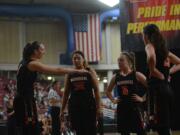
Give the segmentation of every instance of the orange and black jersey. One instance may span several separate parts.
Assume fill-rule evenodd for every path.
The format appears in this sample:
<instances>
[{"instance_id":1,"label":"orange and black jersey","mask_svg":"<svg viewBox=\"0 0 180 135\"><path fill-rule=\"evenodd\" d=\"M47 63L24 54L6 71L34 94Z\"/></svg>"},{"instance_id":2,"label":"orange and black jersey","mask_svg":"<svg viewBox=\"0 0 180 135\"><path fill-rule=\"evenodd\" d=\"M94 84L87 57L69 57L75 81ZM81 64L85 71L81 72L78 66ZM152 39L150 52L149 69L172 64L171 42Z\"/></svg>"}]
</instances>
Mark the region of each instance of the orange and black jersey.
<instances>
[{"instance_id":1,"label":"orange and black jersey","mask_svg":"<svg viewBox=\"0 0 180 135\"><path fill-rule=\"evenodd\" d=\"M26 98L29 97L29 98L33 98L34 94L33 89L33 85L37 78L37 72L30 71L27 66L30 61L31 63L31 60L27 61L21 61L19 65L19 67L17 73L17 94Z\"/></svg>"},{"instance_id":2,"label":"orange and black jersey","mask_svg":"<svg viewBox=\"0 0 180 135\"><path fill-rule=\"evenodd\" d=\"M120 97L121 101L121 103L126 103L130 104L133 103L131 98L132 94L138 94L137 87L137 83L136 76L135 72L132 72L128 74L129 75L124 76L119 73L116 74L115 83L116 83L118 96Z\"/></svg>"},{"instance_id":3,"label":"orange and black jersey","mask_svg":"<svg viewBox=\"0 0 180 135\"><path fill-rule=\"evenodd\" d=\"M84 108L89 107L93 105L94 107L94 94L93 89L92 78L90 74L88 73L80 73L82 74L76 73L71 73L73 74L69 74L68 78L69 86L68 86L70 90L70 96L69 103L72 108Z\"/></svg>"}]
</instances>

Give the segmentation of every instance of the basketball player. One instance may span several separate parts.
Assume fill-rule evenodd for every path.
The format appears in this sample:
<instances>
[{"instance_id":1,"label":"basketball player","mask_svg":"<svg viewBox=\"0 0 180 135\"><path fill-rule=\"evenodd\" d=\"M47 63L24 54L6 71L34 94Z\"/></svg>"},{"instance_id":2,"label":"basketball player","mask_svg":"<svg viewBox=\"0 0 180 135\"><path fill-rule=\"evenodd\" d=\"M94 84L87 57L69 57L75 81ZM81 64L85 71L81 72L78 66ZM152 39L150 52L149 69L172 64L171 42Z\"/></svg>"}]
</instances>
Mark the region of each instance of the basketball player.
<instances>
[{"instance_id":1,"label":"basketball player","mask_svg":"<svg viewBox=\"0 0 180 135\"><path fill-rule=\"evenodd\" d=\"M119 70L112 78L107 88L107 96L114 104L118 104L117 109L117 128L118 132L122 135L130 135L130 133L137 133L137 135L144 135L146 134L144 128L143 119L142 114L140 110L139 103L144 101L145 99L142 97L138 95L137 83L139 82L145 86L146 86L146 78L142 73L138 72L136 72L135 67L135 60L134 55L131 54L123 51L118 59ZM118 99L114 99L112 95L112 93L114 86L117 86L118 93L119 97Z\"/></svg>"},{"instance_id":2,"label":"basketball player","mask_svg":"<svg viewBox=\"0 0 180 135\"><path fill-rule=\"evenodd\" d=\"M150 94L150 98L153 103L151 102L153 107L151 107L151 115L153 115L155 124L159 135L170 135L170 112L171 108L172 96L173 95L171 90L169 87L168 79L169 77L169 72L172 73L178 71L180 64L180 59L172 53L168 51L165 41L158 27L157 26L153 24L148 24L150 25L145 26L143 30L143 38L145 46L145 49L147 57L147 63L149 71L148 76L148 85ZM171 63L176 65L170 69L170 65Z\"/></svg>"},{"instance_id":3,"label":"basketball player","mask_svg":"<svg viewBox=\"0 0 180 135\"><path fill-rule=\"evenodd\" d=\"M68 101L68 109L70 117L70 120L72 128L76 133L78 135L96 135L96 122L97 118L100 114L100 98L98 85L95 71L94 71L89 67L87 66L86 61L84 55L81 51L75 51L72 56L72 60L74 65L74 68L80 70L84 69L90 72L88 73L81 74L77 73L71 73L66 76L65 84L65 88L62 106L61 114L61 118L63 118L63 114Z\"/></svg>"}]
</instances>

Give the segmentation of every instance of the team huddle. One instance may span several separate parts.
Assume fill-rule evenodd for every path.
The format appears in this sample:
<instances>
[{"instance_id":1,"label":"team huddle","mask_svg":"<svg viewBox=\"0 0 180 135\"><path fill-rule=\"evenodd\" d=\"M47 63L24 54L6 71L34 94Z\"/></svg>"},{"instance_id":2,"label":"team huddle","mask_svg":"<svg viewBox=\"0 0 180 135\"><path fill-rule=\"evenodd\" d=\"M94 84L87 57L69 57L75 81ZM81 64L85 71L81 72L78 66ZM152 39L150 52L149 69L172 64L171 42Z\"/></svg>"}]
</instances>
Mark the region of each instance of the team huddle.
<instances>
[{"instance_id":1,"label":"team huddle","mask_svg":"<svg viewBox=\"0 0 180 135\"><path fill-rule=\"evenodd\" d=\"M176 72L180 69L180 59L168 50L165 44L165 41L157 26L153 24L149 24L143 28L143 37L147 59L148 70L146 75L136 71L135 57L133 53L127 52L122 52L117 60L119 68L117 72L113 76L107 88L106 93L107 97L115 104L117 104L117 131L123 135L130 135L130 133L135 133L138 135L146 135L146 129L143 118L141 103L145 102L150 102L150 110L149 114L154 122L155 124L155 128L159 135L170 135L170 114L173 95L169 85L170 75ZM88 65L82 51L74 51L72 55L72 60L74 68L65 68L48 66L39 61L45 53L45 46L41 43L36 41L32 43L29 43L24 47L22 60L19 65L17 76L17 94L14 100L14 107L17 131L19 135L39 135L38 124L38 116L33 89L33 85L37 78L37 73L51 74L58 75L66 74L65 78L64 91L62 102L62 106L60 110L60 125L64 124L66 109L68 113L72 131L76 133L76 135L97 135L97 121L102 114L101 102L100 97L97 76L95 71L90 67ZM145 95L138 95L138 84L143 85L146 89ZM118 98L114 98L112 94L115 86L117 88ZM63 132L64 128L62 125L60 130ZM150 99L146 98L147 93Z\"/></svg>"}]
</instances>

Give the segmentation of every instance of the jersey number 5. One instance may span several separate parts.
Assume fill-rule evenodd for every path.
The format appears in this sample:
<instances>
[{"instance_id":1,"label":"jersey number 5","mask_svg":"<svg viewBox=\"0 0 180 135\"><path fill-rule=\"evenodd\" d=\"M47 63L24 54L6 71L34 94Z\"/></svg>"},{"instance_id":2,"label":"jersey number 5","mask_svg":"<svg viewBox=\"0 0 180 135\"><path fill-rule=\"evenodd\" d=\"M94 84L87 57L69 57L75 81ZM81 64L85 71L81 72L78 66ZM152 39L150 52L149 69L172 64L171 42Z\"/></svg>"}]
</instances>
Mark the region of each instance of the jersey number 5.
<instances>
[{"instance_id":1,"label":"jersey number 5","mask_svg":"<svg viewBox=\"0 0 180 135\"><path fill-rule=\"evenodd\" d=\"M122 95L123 95L127 96L129 92L127 87L125 86L120 87L122 88Z\"/></svg>"}]
</instances>

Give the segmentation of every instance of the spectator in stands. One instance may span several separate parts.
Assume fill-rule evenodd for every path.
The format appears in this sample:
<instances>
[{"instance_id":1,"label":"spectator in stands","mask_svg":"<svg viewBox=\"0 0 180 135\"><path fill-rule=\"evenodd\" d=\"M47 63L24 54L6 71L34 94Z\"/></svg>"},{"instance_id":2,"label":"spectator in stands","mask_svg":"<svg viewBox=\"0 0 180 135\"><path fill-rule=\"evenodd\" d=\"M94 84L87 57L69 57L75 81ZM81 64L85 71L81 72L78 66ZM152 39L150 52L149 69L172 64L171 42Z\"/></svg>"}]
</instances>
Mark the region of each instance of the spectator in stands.
<instances>
[{"instance_id":1,"label":"spectator in stands","mask_svg":"<svg viewBox=\"0 0 180 135\"><path fill-rule=\"evenodd\" d=\"M11 98L10 96L6 105L7 115L7 121L8 135L16 135L15 124L15 119L13 105L13 98L11 95Z\"/></svg>"},{"instance_id":2,"label":"spectator in stands","mask_svg":"<svg viewBox=\"0 0 180 135\"><path fill-rule=\"evenodd\" d=\"M50 111L52 122L52 135L60 135L60 110L62 99L61 101L62 95L61 93L60 95L60 90L61 86L59 81L55 81L52 83L52 87L49 92L48 97L50 109Z\"/></svg>"}]
</instances>

